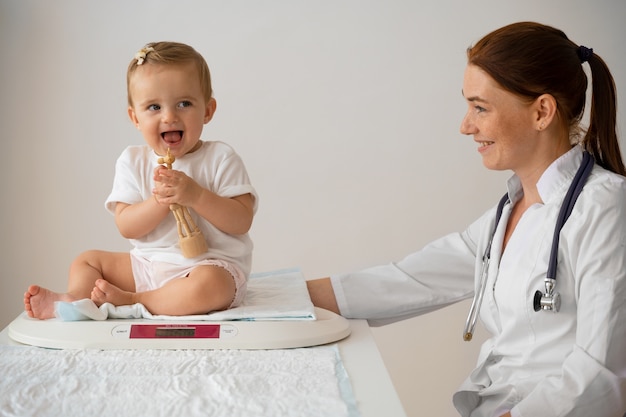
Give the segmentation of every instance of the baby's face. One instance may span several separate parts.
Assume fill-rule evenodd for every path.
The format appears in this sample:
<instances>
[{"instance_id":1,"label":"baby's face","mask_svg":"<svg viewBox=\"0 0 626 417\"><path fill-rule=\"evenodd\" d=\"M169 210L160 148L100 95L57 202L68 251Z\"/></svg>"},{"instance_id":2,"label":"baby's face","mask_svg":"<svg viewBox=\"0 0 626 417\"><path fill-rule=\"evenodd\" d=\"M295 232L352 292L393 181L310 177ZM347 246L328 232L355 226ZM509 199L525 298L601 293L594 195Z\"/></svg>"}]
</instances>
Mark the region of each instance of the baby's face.
<instances>
[{"instance_id":1,"label":"baby's face","mask_svg":"<svg viewBox=\"0 0 626 417\"><path fill-rule=\"evenodd\" d=\"M159 155L165 155L170 148L173 157L179 157L196 149L204 124L209 122L215 110L215 102L212 98L207 103L202 92L199 75L192 64L169 65L151 64L145 64L137 69L130 80L129 91L132 98L133 104L128 110L131 120L141 132L147 144Z\"/></svg>"}]
</instances>

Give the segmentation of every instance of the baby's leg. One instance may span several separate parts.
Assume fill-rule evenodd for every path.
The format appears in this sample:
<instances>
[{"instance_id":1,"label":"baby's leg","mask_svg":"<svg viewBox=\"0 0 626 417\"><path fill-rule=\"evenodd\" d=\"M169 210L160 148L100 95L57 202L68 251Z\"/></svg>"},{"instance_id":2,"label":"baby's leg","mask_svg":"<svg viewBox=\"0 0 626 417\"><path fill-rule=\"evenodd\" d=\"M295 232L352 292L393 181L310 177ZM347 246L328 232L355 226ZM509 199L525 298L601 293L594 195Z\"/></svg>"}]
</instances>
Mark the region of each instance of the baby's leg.
<instances>
[{"instance_id":1,"label":"baby's leg","mask_svg":"<svg viewBox=\"0 0 626 417\"><path fill-rule=\"evenodd\" d=\"M202 265L197 267L186 277L171 280L162 287L154 290L139 293L135 293L119 288L104 280L98 280L92 294L92 300L98 304L108 302L114 305L127 305L137 303L143 304L154 315L182 315L205 314L211 311L223 310L229 307L235 296L236 288L233 276L224 268L212 265Z\"/></svg>"},{"instance_id":2,"label":"baby's leg","mask_svg":"<svg viewBox=\"0 0 626 417\"><path fill-rule=\"evenodd\" d=\"M115 306L130 305L137 303L135 300L138 293L124 290L103 279L99 279L95 283L90 295L91 300L95 302L99 306L105 303L109 303Z\"/></svg>"},{"instance_id":3,"label":"baby's leg","mask_svg":"<svg viewBox=\"0 0 626 417\"><path fill-rule=\"evenodd\" d=\"M68 287L68 294L73 295L76 299L89 298L97 280L104 279L116 286L127 291L135 291L135 286L129 253L112 252L93 250L82 253L73 263L70 268Z\"/></svg>"},{"instance_id":4,"label":"baby's leg","mask_svg":"<svg viewBox=\"0 0 626 417\"><path fill-rule=\"evenodd\" d=\"M89 297L97 279L106 279L123 289L134 291L134 281L130 264L130 258L128 253L117 253L102 251L87 251L78 256L73 262L70 268L68 284L68 291L64 293L59 293L34 285L30 286L24 296L25 310L29 316L34 318L45 319L54 317L54 301L73 301Z\"/></svg>"}]
</instances>

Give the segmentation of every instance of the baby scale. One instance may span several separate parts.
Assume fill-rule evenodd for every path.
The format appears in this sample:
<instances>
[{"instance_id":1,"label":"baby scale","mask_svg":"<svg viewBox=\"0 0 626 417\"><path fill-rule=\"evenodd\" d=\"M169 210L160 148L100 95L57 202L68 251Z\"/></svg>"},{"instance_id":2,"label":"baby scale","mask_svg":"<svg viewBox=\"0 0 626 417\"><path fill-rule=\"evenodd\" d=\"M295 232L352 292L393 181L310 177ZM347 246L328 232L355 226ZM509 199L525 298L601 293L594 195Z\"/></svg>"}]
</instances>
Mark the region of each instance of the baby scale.
<instances>
[{"instance_id":1,"label":"baby scale","mask_svg":"<svg viewBox=\"0 0 626 417\"><path fill-rule=\"evenodd\" d=\"M242 321L170 321L139 319L111 319L99 321L63 321L56 319L41 320L30 318L24 312L8 326L8 334L10 338L19 343L53 349L247 349L279 349L315 346L338 341L350 335L349 321L343 317L327 310L315 307L316 320Z\"/></svg>"}]
</instances>

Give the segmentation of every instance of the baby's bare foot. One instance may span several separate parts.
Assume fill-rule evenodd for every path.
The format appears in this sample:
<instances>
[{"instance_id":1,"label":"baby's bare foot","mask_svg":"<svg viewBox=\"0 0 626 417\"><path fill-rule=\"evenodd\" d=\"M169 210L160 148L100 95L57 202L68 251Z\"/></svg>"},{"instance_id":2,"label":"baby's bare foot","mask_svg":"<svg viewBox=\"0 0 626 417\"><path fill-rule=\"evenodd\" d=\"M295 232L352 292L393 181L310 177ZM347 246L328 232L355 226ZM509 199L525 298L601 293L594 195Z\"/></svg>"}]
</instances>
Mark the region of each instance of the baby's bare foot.
<instances>
[{"instance_id":1,"label":"baby's bare foot","mask_svg":"<svg viewBox=\"0 0 626 417\"><path fill-rule=\"evenodd\" d=\"M68 294L54 292L36 285L31 285L25 293L24 296L24 308L29 317L42 319L46 319L55 317L54 303L57 301L61 301L70 302L76 300Z\"/></svg>"},{"instance_id":2,"label":"baby's bare foot","mask_svg":"<svg viewBox=\"0 0 626 417\"><path fill-rule=\"evenodd\" d=\"M95 304L99 306L107 302L112 304L115 306L128 305L135 304L133 299L134 293L123 290L103 279L98 279L91 293L91 299Z\"/></svg>"}]
</instances>

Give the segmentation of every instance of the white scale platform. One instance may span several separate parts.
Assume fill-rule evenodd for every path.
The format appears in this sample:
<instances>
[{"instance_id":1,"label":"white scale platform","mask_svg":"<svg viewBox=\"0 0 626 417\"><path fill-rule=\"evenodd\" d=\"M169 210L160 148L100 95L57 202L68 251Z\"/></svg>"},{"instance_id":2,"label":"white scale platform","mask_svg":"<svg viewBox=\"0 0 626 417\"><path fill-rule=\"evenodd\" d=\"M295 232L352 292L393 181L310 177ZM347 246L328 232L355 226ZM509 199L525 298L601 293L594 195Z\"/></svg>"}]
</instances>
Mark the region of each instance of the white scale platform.
<instances>
[{"instance_id":1,"label":"white scale platform","mask_svg":"<svg viewBox=\"0 0 626 417\"><path fill-rule=\"evenodd\" d=\"M55 319L43 320L29 318L24 312L8 325L8 334L10 338L19 343L53 349L278 349L314 346L334 342L347 337L350 333L350 325L348 320L332 312L315 307L316 320L246 321L168 321L137 319L112 319L100 321L76 321L66 322Z\"/></svg>"}]
</instances>

